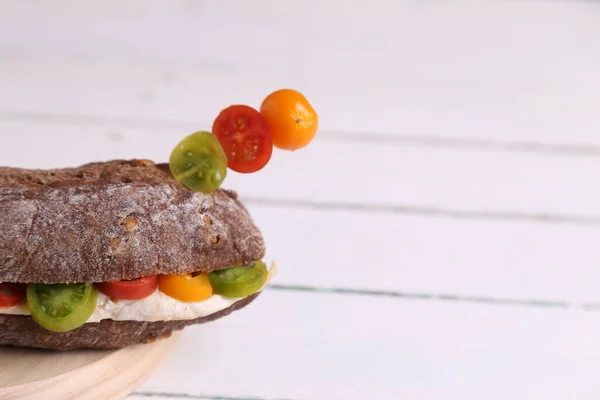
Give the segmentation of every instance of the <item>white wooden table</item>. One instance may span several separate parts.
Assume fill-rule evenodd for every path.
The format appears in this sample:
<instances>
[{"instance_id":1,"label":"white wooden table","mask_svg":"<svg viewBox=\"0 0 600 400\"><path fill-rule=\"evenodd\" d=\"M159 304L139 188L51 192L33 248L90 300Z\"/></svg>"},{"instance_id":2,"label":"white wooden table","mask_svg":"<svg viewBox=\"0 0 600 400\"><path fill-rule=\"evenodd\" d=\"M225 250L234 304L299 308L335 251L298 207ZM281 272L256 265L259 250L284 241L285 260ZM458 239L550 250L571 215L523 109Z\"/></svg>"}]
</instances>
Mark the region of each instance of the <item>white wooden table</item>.
<instances>
[{"instance_id":1,"label":"white wooden table","mask_svg":"<svg viewBox=\"0 0 600 400\"><path fill-rule=\"evenodd\" d=\"M187 329L174 353L131 400L198 399L598 399L600 387L600 3L588 1L448 1L371 0L355 3L340 1L105 1L101 2L5 0L0 3L0 164L30 167L72 166L94 160L137 157L165 161L174 145L187 133L208 127L220 109L234 102L258 105L266 93L284 86L304 91L320 114L322 130L310 147L295 153L277 152L267 170L246 177L230 173L224 186L238 190L267 238L269 259L277 260L281 274L253 306L212 324Z\"/></svg>"}]
</instances>

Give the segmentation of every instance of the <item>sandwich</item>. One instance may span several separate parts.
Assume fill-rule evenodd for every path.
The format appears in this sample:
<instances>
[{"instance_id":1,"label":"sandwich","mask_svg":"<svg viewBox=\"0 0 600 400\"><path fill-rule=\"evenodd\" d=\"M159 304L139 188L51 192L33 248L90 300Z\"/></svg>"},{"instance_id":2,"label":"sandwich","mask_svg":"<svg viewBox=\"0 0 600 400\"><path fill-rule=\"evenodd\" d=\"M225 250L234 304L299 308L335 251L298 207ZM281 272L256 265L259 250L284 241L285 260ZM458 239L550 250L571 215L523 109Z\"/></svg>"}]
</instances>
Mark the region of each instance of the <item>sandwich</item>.
<instances>
[{"instance_id":1,"label":"sandwich","mask_svg":"<svg viewBox=\"0 0 600 400\"><path fill-rule=\"evenodd\" d=\"M191 191L173 177L167 165L156 165L147 159L94 163L75 168L44 170L0 168L0 345L6 345L58 349L93 348L117 348L156 340L188 325L207 322L223 317L249 304L259 295L274 271L263 262L265 247L263 236L234 192L221 189L208 193Z\"/></svg>"},{"instance_id":2,"label":"sandwich","mask_svg":"<svg viewBox=\"0 0 600 400\"><path fill-rule=\"evenodd\" d=\"M108 349L155 341L187 326L216 320L244 307L256 299L274 276L275 264L265 263L265 241L249 212L234 192L220 188L229 170L242 174L258 172L268 164L274 147L289 151L300 150L313 140L318 127L318 116L304 96L293 89L280 89L266 97L258 110L246 105L232 105L222 110L214 121L211 131L198 131L185 137L172 151L168 163L159 164L147 159L116 160L90 163L78 167L43 170L0 167L0 345L64 350L85 348Z\"/></svg>"}]
</instances>

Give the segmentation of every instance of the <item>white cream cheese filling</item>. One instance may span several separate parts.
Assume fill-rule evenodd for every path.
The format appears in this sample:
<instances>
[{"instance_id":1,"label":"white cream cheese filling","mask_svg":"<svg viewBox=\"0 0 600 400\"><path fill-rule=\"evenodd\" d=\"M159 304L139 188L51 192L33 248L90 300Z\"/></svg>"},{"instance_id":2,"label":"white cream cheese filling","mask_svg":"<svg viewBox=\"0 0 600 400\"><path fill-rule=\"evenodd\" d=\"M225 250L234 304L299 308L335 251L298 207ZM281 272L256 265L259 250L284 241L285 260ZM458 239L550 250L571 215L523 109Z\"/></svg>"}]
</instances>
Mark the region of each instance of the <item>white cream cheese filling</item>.
<instances>
[{"instance_id":1,"label":"white cream cheese filling","mask_svg":"<svg viewBox=\"0 0 600 400\"><path fill-rule=\"evenodd\" d=\"M218 295L214 295L204 301L189 303L177 300L157 290L152 295L140 300L114 300L99 291L97 293L98 297L96 309L86 323L92 323L107 319L118 321L133 321L148 322L182 320L189 320L208 316L225 309L244 298L228 298ZM0 308L0 314L11 315L31 315L27 303L22 303L10 308ZM266 283L260 290L262 291L276 273L276 266L273 262L268 268L269 272Z\"/></svg>"}]
</instances>

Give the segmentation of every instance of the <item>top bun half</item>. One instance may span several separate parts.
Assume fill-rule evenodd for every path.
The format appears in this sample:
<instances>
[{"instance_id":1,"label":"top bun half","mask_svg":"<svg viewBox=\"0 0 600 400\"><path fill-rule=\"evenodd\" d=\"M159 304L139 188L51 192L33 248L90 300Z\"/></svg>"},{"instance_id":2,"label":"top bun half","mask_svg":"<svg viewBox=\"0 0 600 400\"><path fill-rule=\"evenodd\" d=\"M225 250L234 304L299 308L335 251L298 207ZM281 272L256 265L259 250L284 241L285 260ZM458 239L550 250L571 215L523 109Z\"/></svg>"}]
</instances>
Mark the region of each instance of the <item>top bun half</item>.
<instances>
[{"instance_id":1,"label":"top bun half","mask_svg":"<svg viewBox=\"0 0 600 400\"><path fill-rule=\"evenodd\" d=\"M178 274L216 270L261 259L265 253L265 244L261 233L235 193L221 189L209 194L193 192L174 179L166 165L157 165L147 160L118 160L84 165L80 167L50 170L32 170L0 167L0 282L46 283L101 282L136 279L145 276L159 274Z\"/></svg>"}]
</instances>

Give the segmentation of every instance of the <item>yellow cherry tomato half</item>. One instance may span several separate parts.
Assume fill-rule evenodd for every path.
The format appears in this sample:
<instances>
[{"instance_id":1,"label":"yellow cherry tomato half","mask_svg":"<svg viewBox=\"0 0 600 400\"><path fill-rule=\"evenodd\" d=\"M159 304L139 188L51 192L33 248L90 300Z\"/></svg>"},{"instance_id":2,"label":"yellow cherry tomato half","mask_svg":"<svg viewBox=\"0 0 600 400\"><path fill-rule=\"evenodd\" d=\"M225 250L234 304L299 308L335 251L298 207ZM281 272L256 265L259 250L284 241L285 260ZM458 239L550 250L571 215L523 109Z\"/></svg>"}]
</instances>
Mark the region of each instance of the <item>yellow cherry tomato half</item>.
<instances>
[{"instance_id":1,"label":"yellow cherry tomato half","mask_svg":"<svg viewBox=\"0 0 600 400\"><path fill-rule=\"evenodd\" d=\"M270 128L274 146L280 149L293 151L303 148L311 142L315 136L318 129L319 122L317 114L304 95L297 91L290 89L281 89L270 94L265 98L260 107L260 113L266 120Z\"/></svg>"},{"instance_id":2,"label":"yellow cherry tomato half","mask_svg":"<svg viewBox=\"0 0 600 400\"><path fill-rule=\"evenodd\" d=\"M207 273L201 273L196 276L192 276L192 274L172 275L160 275L158 285L160 291L170 297L183 302L199 302L209 298L213 295L213 291Z\"/></svg>"}]
</instances>

